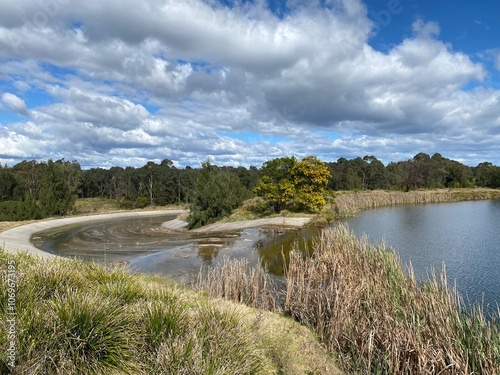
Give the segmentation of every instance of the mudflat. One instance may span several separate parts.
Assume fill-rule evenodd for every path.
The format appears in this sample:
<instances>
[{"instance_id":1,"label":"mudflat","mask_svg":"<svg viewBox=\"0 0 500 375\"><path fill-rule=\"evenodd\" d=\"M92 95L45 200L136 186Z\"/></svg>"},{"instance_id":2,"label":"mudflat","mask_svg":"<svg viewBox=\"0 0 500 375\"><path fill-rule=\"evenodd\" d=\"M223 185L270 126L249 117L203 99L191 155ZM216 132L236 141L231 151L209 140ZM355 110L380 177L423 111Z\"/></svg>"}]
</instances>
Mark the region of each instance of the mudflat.
<instances>
[{"instance_id":1,"label":"mudflat","mask_svg":"<svg viewBox=\"0 0 500 375\"><path fill-rule=\"evenodd\" d=\"M49 259L55 257L55 255L43 251L34 246L31 241L31 237L36 233L62 226L81 223L87 223L95 221L105 221L120 218L150 216L177 215L186 212L182 210L156 210L154 211L136 211L84 216L70 217L36 222L9 229L0 234L0 247L2 247L8 252L16 253L17 252L26 252L30 254L39 256L40 258Z\"/></svg>"}]
</instances>

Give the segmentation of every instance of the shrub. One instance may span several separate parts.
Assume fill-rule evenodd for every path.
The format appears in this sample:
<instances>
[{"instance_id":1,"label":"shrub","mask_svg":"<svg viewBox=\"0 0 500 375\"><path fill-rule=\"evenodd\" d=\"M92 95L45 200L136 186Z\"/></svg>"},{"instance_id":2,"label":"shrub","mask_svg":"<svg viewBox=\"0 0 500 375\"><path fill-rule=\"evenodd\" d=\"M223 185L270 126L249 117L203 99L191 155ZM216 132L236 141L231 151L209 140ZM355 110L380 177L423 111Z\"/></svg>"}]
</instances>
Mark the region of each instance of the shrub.
<instances>
[{"instance_id":1,"label":"shrub","mask_svg":"<svg viewBox=\"0 0 500 375\"><path fill-rule=\"evenodd\" d=\"M143 208L149 205L149 199L146 197L139 197L139 199L138 197L134 203L134 207L137 208Z\"/></svg>"}]
</instances>

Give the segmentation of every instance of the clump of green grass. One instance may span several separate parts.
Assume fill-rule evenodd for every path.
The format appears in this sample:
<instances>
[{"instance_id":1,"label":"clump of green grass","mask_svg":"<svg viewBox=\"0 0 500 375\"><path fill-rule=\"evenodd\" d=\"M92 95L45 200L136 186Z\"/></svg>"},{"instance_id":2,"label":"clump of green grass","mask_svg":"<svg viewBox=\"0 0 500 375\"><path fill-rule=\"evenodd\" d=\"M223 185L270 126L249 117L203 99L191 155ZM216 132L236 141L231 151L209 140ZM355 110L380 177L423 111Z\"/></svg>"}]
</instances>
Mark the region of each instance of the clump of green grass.
<instances>
[{"instance_id":1,"label":"clump of green grass","mask_svg":"<svg viewBox=\"0 0 500 375\"><path fill-rule=\"evenodd\" d=\"M191 291L161 277L133 274L122 268L109 269L93 263L67 259L41 260L22 254L8 254L0 250L0 353L0 373L11 374L194 374L265 374L282 373L284 361L270 345L269 334L257 324L259 313L237 305L210 299L205 294ZM11 368L6 354L10 344L7 333L7 315L8 297L7 272L9 262L15 262L16 288L16 366ZM295 358L289 362L304 369L304 374L315 366L290 350L286 353ZM284 332L274 336L273 342L303 340L301 336L291 336ZM327 354L319 345L315 357L318 363L332 363ZM279 324L285 319L273 314L268 319ZM312 332L300 333L314 342Z\"/></svg>"}]
</instances>

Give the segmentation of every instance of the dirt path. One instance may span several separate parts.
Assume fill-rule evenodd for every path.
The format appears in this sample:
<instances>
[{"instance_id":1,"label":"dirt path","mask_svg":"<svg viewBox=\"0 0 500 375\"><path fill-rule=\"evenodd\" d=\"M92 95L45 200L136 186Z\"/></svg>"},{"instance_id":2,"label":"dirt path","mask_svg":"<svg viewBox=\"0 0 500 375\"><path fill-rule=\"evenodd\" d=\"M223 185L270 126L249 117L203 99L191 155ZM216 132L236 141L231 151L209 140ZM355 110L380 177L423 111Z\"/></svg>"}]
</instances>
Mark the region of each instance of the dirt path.
<instances>
[{"instance_id":1,"label":"dirt path","mask_svg":"<svg viewBox=\"0 0 500 375\"><path fill-rule=\"evenodd\" d=\"M120 218L150 216L177 215L186 212L182 210L156 210L154 211L126 212L85 216L73 217L51 220L41 221L13 228L0 233L0 247L2 247L8 252L26 252L30 254L37 255L46 259L55 257L55 255L45 252L35 247L30 240L34 234L45 230L72 224L103 221Z\"/></svg>"}]
</instances>

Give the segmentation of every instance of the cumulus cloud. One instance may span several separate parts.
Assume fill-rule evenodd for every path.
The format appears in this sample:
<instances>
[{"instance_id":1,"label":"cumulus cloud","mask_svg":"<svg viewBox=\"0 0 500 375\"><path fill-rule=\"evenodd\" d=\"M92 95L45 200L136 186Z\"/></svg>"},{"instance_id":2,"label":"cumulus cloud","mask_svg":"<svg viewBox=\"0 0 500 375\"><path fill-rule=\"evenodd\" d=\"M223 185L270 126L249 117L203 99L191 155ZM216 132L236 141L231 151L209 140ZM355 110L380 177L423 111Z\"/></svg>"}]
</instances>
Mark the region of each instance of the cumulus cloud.
<instances>
[{"instance_id":1,"label":"cumulus cloud","mask_svg":"<svg viewBox=\"0 0 500 375\"><path fill-rule=\"evenodd\" d=\"M359 0L337 0L321 6L313 2L287 2L292 11L279 18L259 2L226 7L217 1L186 0L94 1L70 3L59 0L47 11L38 0L8 3L0 16L0 70L4 75L0 82L12 82L18 93L43 93L44 101L29 110L22 99L9 92L2 95L3 105L25 116L31 116L29 126L8 124L7 141L34 138L37 131L45 138L35 149L93 165L112 161L118 164L168 158L182 165L195 164L209 156L219 163L260 164L269 158L287 154L320 154L329 161L347 155L359 156L368 153L390 160L391 155L422 152L445 152L459 147L472 150L472 139L487 145L499 128L499 92L493 89L468 89L471 83L479 85L489 76L485 67L440 39L440 25L418 19L411 26L414 33L387 51L377 51L368 42L377 30L368 18L365 4ZM493 146L486 146L483 159L491 159ZM246 133L263 135L245 141Z\"/></svg>"},{"instance_id":2,"label":"cumulus cloud","mask_svg":"<svg viewBox=\"0 0 500 375\"><path fill-rule=\"evenodd\" d=\"M24 101L24 100L15 95L11 93L4 93L2 96L2 101L12 110L24 116L29 117L30 115L25 102Z\"/></svg>"}]
</instances>

